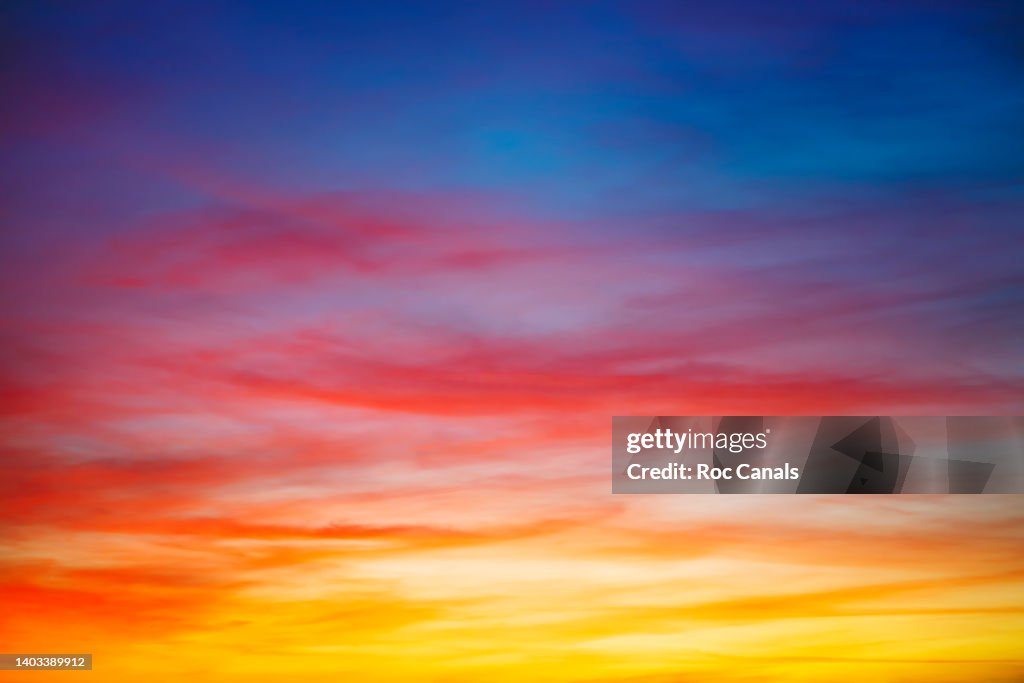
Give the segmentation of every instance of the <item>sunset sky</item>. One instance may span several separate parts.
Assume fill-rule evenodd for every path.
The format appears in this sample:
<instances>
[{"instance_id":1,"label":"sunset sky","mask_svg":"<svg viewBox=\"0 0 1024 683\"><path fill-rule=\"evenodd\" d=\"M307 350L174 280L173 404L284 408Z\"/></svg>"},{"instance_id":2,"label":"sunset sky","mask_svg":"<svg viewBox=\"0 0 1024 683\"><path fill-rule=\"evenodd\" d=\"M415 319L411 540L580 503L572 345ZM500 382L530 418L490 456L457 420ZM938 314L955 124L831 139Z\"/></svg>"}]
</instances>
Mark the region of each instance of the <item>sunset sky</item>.
<instances>
[{"instance_id":1,"label":"sunset sky","mask_svg":"<svg viewBox=\"0 0 1024 683\"><path fill-rule=\"evenodd\" d=\"M619 682L1020 681L1024 676L1024 496L612 496L610 466L611 415L1012 415L1024 409L1024 13L1014 3L877 2L784 3L254 3L4 2L0 15L0 652L94 653L93 673L0 673L2 681L519 681Z\"/></svg>"}]
</instances>

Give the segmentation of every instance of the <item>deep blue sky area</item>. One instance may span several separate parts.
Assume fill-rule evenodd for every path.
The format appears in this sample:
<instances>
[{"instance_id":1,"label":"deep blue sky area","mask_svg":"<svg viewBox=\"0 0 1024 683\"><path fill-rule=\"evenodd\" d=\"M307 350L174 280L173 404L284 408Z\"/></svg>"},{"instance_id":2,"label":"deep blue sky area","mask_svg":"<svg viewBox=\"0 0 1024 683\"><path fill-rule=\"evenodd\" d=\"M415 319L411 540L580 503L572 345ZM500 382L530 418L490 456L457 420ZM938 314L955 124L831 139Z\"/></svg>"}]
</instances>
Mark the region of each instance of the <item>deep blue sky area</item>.
<instances>
[{"instance_id":1,"label":"deep blue sky area","mask_svg":"<svg viewBox=\"0 0 1024 683\"><path fill-rule=\"evenodd\" d=\"M807 193L889 195L903 190L1000 194L1024 174L1024 94L1021 10L1012 3L734 3L42 3L6 5L4 80L8 143L44 145L42 129L56 129L126 153L162 154L188 140L233 163L273 165L267 172L299 185L389 184L416 187L465 185L526 192L542 204L603 211L612 205L737 207L805 197Z\"/></svg>"}]
</instances>

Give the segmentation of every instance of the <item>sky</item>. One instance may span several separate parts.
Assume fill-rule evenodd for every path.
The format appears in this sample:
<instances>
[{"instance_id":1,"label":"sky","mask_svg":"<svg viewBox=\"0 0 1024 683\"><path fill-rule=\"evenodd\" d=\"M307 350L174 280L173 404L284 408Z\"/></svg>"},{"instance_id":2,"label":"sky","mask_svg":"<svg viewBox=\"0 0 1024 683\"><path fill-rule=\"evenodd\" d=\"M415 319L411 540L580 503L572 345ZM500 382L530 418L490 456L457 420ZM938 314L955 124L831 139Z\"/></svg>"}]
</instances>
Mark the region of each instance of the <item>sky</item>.
<instances>
[{"instance_id":1,"label":"sky","mask_svg":"<svg viewBox=\"0 0 1024 683\"><path fill-rule=\"evenodd\" d=\"M1019 496L612 496L609 460L611 415L1020 415L1024 393L1024 13L1013 3L871 2L711 3L248 3L6 2L0 10L0 592L0 651L94 653L94 680L211 681L665 681L1020 680L1024 616L1024 500Z\"/></svg>"}]
</instances>

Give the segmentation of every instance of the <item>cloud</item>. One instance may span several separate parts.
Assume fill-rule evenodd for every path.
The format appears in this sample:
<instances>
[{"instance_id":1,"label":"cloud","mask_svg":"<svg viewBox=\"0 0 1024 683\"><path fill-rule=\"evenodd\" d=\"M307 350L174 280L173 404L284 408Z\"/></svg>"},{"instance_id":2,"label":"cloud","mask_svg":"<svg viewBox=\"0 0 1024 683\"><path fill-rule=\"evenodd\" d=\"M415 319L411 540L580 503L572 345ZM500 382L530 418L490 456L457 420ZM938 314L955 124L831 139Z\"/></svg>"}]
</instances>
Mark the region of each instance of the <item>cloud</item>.
<instances>
[{"instance_id":1,"label":"cloud","mask_svg":"<svg viewBox=\"0 0 1024 683\"><path fill-rule=\"evenodd\" d=\"M894 8L871 3L853 8L762 9L652 5L539 15L436 9L397 18L371 9L332 19L316 9L212 10L212 14L77 10L65 20L24 7L15 10L14 69L1 75L15 105L3 117L8 154L0 272L0 600L0 639L8 650L95 651L99 680L634 680L1005 680L1020 671L1022 510L1014 497L611 497L606 473L609 414L1018 413L1022 404L1019 160L1017 67L986 22L1009 26L1002 10Z\"/></svg>"}]
</instances>

